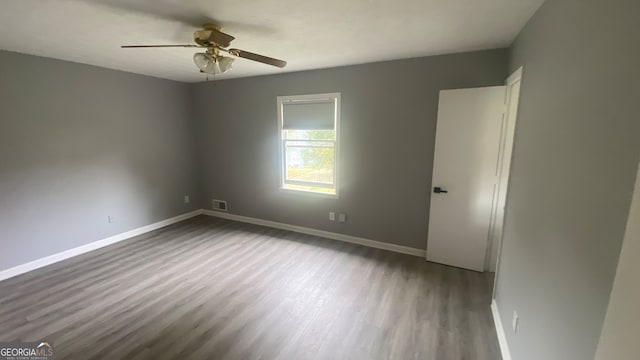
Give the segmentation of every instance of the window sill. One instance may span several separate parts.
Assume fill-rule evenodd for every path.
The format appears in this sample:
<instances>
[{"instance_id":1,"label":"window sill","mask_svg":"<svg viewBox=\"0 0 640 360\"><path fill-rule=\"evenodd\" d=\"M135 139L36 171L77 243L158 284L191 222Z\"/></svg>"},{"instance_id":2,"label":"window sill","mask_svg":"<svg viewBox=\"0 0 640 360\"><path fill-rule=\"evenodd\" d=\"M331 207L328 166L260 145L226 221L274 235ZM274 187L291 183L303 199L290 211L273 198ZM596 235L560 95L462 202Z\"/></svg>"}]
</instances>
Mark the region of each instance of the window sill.
<instances>
[{"instance_id":1,"label":"window sill","mask_svg":"<svg viewBox=\"0 0 640 360\"><path fill-rule=\"evenodd\" d=\"M333 199L339 199L339 198L338 194L329 194L317 192L302 190L287 189L287 188L280 187L279 190L283 193L294 194L298 195L315 197Z\"/></svg>"}]
</instances>

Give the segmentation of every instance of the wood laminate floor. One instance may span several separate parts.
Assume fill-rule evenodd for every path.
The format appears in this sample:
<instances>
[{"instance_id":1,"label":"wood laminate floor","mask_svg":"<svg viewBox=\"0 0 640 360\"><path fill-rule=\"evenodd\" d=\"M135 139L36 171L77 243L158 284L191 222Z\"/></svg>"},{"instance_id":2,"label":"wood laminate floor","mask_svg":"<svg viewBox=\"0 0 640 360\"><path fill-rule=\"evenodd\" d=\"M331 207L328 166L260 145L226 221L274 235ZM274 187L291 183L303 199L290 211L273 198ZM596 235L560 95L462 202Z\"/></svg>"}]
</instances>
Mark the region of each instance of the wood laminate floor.
<instances>
[{"instance_id":1,"label":"wood laminate floor","mask_svg":"<svg viewBox=\"0 0 640 360\"><path fill-rule=\"evenodd\" d=\"M430 359L438 360L459 359L488 360L501 359L489 307L491 278L487 275L430 263L420 258L264 227L201 216L114 245L0 282L0 340L51 341L55 343L56 359Z\"/></svg>"}]
</instances>

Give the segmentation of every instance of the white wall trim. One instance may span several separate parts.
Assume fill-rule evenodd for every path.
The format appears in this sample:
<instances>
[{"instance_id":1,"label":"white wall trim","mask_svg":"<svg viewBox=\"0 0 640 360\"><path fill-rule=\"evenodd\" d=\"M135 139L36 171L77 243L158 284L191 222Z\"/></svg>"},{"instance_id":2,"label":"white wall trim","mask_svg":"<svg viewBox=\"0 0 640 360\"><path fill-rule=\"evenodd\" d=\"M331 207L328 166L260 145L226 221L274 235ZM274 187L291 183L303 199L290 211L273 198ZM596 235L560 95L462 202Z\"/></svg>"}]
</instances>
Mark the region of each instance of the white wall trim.
<instances>
[{"instance_id":1,"label":"white wall trim","mask_svg":"<svg viewBox=\"0 0 640 360\"><path fill-rule=\"evenodd\" d=\"M491 302L491 309L496 331L501 352L502 356L502 360L512 360L510 353L507 342L506 337L503 326L495 299Z\"/></svg>"},{"instance_id":2,"label":"white wall trim","mask_svg":"<svg viewBox=\"0 0 640 360\"><path fill-rule=\"evenodd\" d=\"M109 237L58 253L1 271L0 272L0 281L58 262L119 242L181 221L203 214L201 209L190 212L151 224Z\"/></svg>"},{"instance_id":3,"label":"white wall trim","mask_svg":"<svg viewBox=\"0 0 640 360\"><path fill-rule=\"evenodd\" d=\"M280 229L317 236L330 239L381 249L420 257L426 258L426 250L399 245L386 243L369 239L331 232L277 222L216 211L210 210L203 210L203 214L211 216L242 222L265 226Z\"/></svg>"},{"instance_id":4,"label":"white wall trim","mask_svg":"<svg viewBox=\"0 0 640 360\"><path fill-rule=\"evenodd\" d=\"M523 66L521 66L513 73L509 76L505 82L505 85L510 86L508 85L512 85L515 83L519 81L521 81L523 72Z\"/></svg>"},{"instance_id":5,"label":"white wall trim","mask_svg":"<svg viewBox=\"0 0 640 360\"><path fill-rule=\"evenodd\" d=\"M495 261L493 289L491 297L495 300L499 275L500 260L504 238L504 226L506 222L506 211L509 194L508 190L511 167L513 163L513 150L515 146L515 129L517 125L520 94L522 90L520 88L518 92L518 103L515 104L516 108L515 118L510 119L509 112L513 98L512 88L519 82L522 87L522 79L524 67L522 66L509 76L505 83L507 86L507 93L505 114L507 118L508 129L505 140L505 153L507 148L509 149L508 160L506 160L507 154L503 154L500 179L499 184L499 196L504 198L498 205L502 207L503 211L501 222L501 232L497 238L492 233L491 246L497 247L494 260L490 255L488 268L490 271L490 263ZM506 179L504 179L502 171L507 171ZM495 230L495 220L492 229Z\"/></svg>"},{"instance_id":6,"label":"white wall trim","mask_svg":"<svg viewBox=\"0 0 640 360\"><path fill-rule=\"evenodd\" d=\"M425 250L399 245L386 243L369 239L331 232L259 219L210 210L201 209L180 215L138 228L106 238L58 253L7 269L0 271L0 281L14 277L79 255L84 254L133 237L191 218L203 214L216 217L296 232L376 248L426 258Z\"/></svg>"}]
</instances>

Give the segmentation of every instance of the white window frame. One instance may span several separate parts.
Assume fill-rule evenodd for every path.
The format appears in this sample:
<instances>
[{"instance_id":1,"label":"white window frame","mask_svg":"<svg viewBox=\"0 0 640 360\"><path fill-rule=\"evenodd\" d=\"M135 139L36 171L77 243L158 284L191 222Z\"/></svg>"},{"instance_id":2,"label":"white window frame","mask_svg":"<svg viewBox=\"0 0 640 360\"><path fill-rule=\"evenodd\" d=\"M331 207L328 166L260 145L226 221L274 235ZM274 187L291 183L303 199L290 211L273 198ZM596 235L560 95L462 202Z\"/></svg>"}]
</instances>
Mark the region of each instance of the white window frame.
<instances>
[{"instance_id":1,"label":"white window frame","mask_svg":"<svg viewBox=\"0 0 640 360\"><path fill-rule=\"evenodd\" d=\"M335 93L328 93L304 95L281 96L277 96L278 122L280 156L280 191L290 193L309 195L335 199L339 199L339 165L340 143L340 131L341 93L337 92ZM317 99L335 99L335 135L334 158L334 178L335 194L330 194L306 190L285 188L286 170L286 159L285 142L283 124L283 103L293 101L307 101ZM306 181L303 185L310 185ZM319 185L326 186L326 184L317 184Z\"/></svg>"}]
</instances>

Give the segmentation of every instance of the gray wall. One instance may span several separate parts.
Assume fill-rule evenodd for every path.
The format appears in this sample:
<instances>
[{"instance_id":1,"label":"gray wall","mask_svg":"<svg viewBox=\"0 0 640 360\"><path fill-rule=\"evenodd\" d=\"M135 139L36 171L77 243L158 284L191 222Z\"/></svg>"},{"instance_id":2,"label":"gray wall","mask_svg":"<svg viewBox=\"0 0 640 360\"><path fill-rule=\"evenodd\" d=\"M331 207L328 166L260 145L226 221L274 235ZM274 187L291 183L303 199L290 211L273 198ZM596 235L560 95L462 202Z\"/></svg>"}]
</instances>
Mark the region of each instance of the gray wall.
<instances>
[{"instance_id":1,"label":"gray wall","mask_svg":"<svg viewBox=\"0 0 640 360\"><path fill-rule=\"evenodd\" d=\"M426 247L430 187L436 124L438 94L441 89L477 87L503 84L507 76L507 50L488 51L369 64L287 74L195 84L193 90L203 175L203 208L211 208L211 198L226 200L231 213L335 232L422 249ZM279 192L279 151L277 125L276 100L277 95L313 94L327 92L342 92L341 147L339 176L340 196L339 200ZM348 213L348 220L345 224L328 221L328 211L343 211Z\"/></svg>"},{"instance_id":2,"label":"gray wall","mask_svg":"<svg viewBox=\"0 0 640 360\"><path fill-rule=\"evenodd\" d=\"M640 168L639 168L630 212L627 224L619 262L616 272L616 276L596 354L596 360L637 360L640 353L640 343L637 338L640 333L640 312L638 308L640 304L640 289L638 285L640 277L640 249Z\"/></svg>"},{"instance_id":3,"label":"gray wall","mask_svg":"<svg viewBox=\"0 0 640 360\"><path fill-rule=\"evenodd\" d=\"M637 27L640 2L624 0L598 1L568 0L548 0L524 29L511 50L511 70L524 65L521 99L508 197L503 246L497 286L497 301L512 356L516 360L580 360L593 359L611 290L628 214L640 151L640 122L638 116L640 47L640 34ZM513 310L519 311L520 323L517 335L510 330Z\"/></svg>"},{"instance_id":4,"label":"gray wall","mask_svg":"<svg viewBox=\"0 0 640 360\"><path fill-rule=\"evenodd\" d=\"M194 146L188 85L84 65L0 51L0 270L5 269L199 208L199 203L183 204L183 194L198 197L195 173ZM113 225L107 222L107 215L115 216Z\"/></svg>"}]
</instances>

